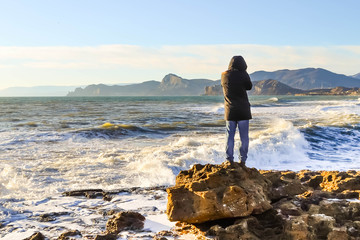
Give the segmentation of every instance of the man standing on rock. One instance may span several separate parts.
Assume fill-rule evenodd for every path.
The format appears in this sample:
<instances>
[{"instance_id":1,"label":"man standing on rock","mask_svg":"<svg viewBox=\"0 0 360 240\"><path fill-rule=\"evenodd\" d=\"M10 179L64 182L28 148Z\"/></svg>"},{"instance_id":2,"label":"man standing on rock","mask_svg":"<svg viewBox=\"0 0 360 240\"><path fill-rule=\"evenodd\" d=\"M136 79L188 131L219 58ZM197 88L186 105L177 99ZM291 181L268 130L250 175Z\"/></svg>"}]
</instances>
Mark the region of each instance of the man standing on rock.
<instances>
[{"instance_id":1,"label":"man standing on rock","mask_svg":"<svg viewBox=\"0 0 360 240\"><path fill-rule=\"evenodd\" d=\"M247 65L243 57L241 56L234 56L231 60L227 71L222 73L221 82L224 95L224 103L226 126L226 160L233 163L234 159L233 155L234 151L234 138L237 126L238 127L241 141L240 152L239 158L241 165L245 166L248 151L249 141L249 119L252 118L250 109L250 105L246 91L252 89L252 83L248 74L246 71Z\"/></svg>"}]
</instances>

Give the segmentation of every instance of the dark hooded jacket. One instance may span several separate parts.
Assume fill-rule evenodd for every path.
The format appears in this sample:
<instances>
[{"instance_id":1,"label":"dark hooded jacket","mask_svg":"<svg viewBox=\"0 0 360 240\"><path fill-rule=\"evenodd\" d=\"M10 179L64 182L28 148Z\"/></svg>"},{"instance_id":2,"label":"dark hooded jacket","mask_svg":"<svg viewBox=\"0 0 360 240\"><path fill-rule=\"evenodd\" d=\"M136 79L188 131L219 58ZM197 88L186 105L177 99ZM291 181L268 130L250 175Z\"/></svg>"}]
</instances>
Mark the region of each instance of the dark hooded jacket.
<instances>
[{"instance_id":1,"label":"dark hooded jacket","mask_svg":"<svg viewBox=\"0 0 360 240\"><path fill-rule=\"evenodd\" d=\"M221 79L221 84L223 89L224 97L225 119L231 121L248 120L252 118L250 109L250 105L247 94L246 90L251 90L252 86L252 83L248 74L246 71L247 65L243 57L241 56L234 56L231 60L227 71L223 72Z\"/></svg>"}]
</instances>

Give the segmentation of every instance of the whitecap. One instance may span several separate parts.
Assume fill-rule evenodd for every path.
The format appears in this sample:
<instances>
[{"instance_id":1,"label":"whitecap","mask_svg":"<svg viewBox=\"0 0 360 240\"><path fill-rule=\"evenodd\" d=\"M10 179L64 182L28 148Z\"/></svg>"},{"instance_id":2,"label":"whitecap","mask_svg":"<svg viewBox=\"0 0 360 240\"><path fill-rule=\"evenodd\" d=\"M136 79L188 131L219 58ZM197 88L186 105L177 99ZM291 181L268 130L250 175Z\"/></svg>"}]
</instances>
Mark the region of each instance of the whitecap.
<instances>
[{"instance_id":1,"label":"whitecap","mask_svg":"<svg viewBox=\"0 0 360 240\"><path fill-rule=\"evenodd\" d=\"M276 97L272 97L272 98L267 99L267 101L276 102L280 100Z\"/></svg>"},{"instance_id":2,"label":"whitecap","mask_svg":"<svg viewBox=\"0 0 360 240\"><path fill-rule=\"evenodd\" d=\"M197 146L201 145L201 143L189 137L181 137L179 140L173 143L173 146Z\"/></svg>"}]
</instances>

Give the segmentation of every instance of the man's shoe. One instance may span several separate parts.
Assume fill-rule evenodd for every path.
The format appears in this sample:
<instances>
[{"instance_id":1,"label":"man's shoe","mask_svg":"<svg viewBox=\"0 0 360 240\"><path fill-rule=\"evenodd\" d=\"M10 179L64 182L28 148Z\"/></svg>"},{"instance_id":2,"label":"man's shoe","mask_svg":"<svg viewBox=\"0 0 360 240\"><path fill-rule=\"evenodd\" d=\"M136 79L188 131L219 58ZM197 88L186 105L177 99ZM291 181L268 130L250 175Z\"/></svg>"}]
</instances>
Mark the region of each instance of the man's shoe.
<instances>
[{"instance_id":1,"label":"man's shoe","mask_svg":"<svg viewBox=\"0 0 360 240\"><path fill-rule=\"evenodd\" d=\"M235 167L235 165L234 161L226 160L225 163L229 163L230 167L233 168Z\"/></svg>"}]
</instances>

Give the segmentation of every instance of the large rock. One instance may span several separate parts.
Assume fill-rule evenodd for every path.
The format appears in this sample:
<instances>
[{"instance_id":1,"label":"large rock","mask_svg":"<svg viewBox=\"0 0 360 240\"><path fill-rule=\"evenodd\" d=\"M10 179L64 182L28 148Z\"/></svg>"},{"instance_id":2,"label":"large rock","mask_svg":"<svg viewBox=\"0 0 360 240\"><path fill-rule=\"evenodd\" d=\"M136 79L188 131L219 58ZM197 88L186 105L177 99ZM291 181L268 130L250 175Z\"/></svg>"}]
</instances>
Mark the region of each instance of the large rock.
<instances>
[{"instance_id":1,"label":"large rock","mask_svg":"<svg viewBox=\"0 0 360 240\"><path fill-rule=\"evenodd\" d=\"M29 237L22 240L45 240L45 238L43 234L39 232L37 232L35 233Z\"/></svg>"},{"instance_id":2,"label":"large rock","mask_svg":"<svg viewBox=\"0 0 360 240\"><path fill-rule=\"evenodd\" d=\"M117 234L122 231L125 230L139 230L143 229L144 225L145 217L139 213L135 212L128 211L126 212L120 212L116 214L116 215L109 219L106 225L106 232L112 234Z\"/></svg>"},{"instance_id":3,"label":"large rock","mask_svg":"<svg viewBox=\"0 0 360 240\"><path fill-rule=\"evenodd\" d=\"M97 235L94 240L116 240L117 238L117 234L113 234L107 233L109 234L101 235Z\"/></svg>"},{"instance_id":4,"label":"large rock","mask_svg":"<svg viewBox=\"0 0 360 240\"><path fill-rule=\"evenodd\" d=\"M168 195L167 215L170 221L183 221L189 223L198 223L225 218L240 217L248 216L252 214L259 214L272 208L269 197L271 182L256 170L243 167L238 163L230 164L228 161L220 165L210 165L212 164L202 165L198 164L193 166L193 168L187 171L181 171L176 179L176 185L167 189Z\"/></svg>"},{"instance_id":5,"label":"large rock","mask_svg":"<svg viewBox=\"0 0 360 240\"><path fill-rule=\"evenodd\" d=\"M58 238L57 240L67 240L74 239L76 238L72 238L70 237L74 237L78 238L83 236L82 235L80 231L76 230L72 230L61 234Z\"/></svg>"}]
</instances>

